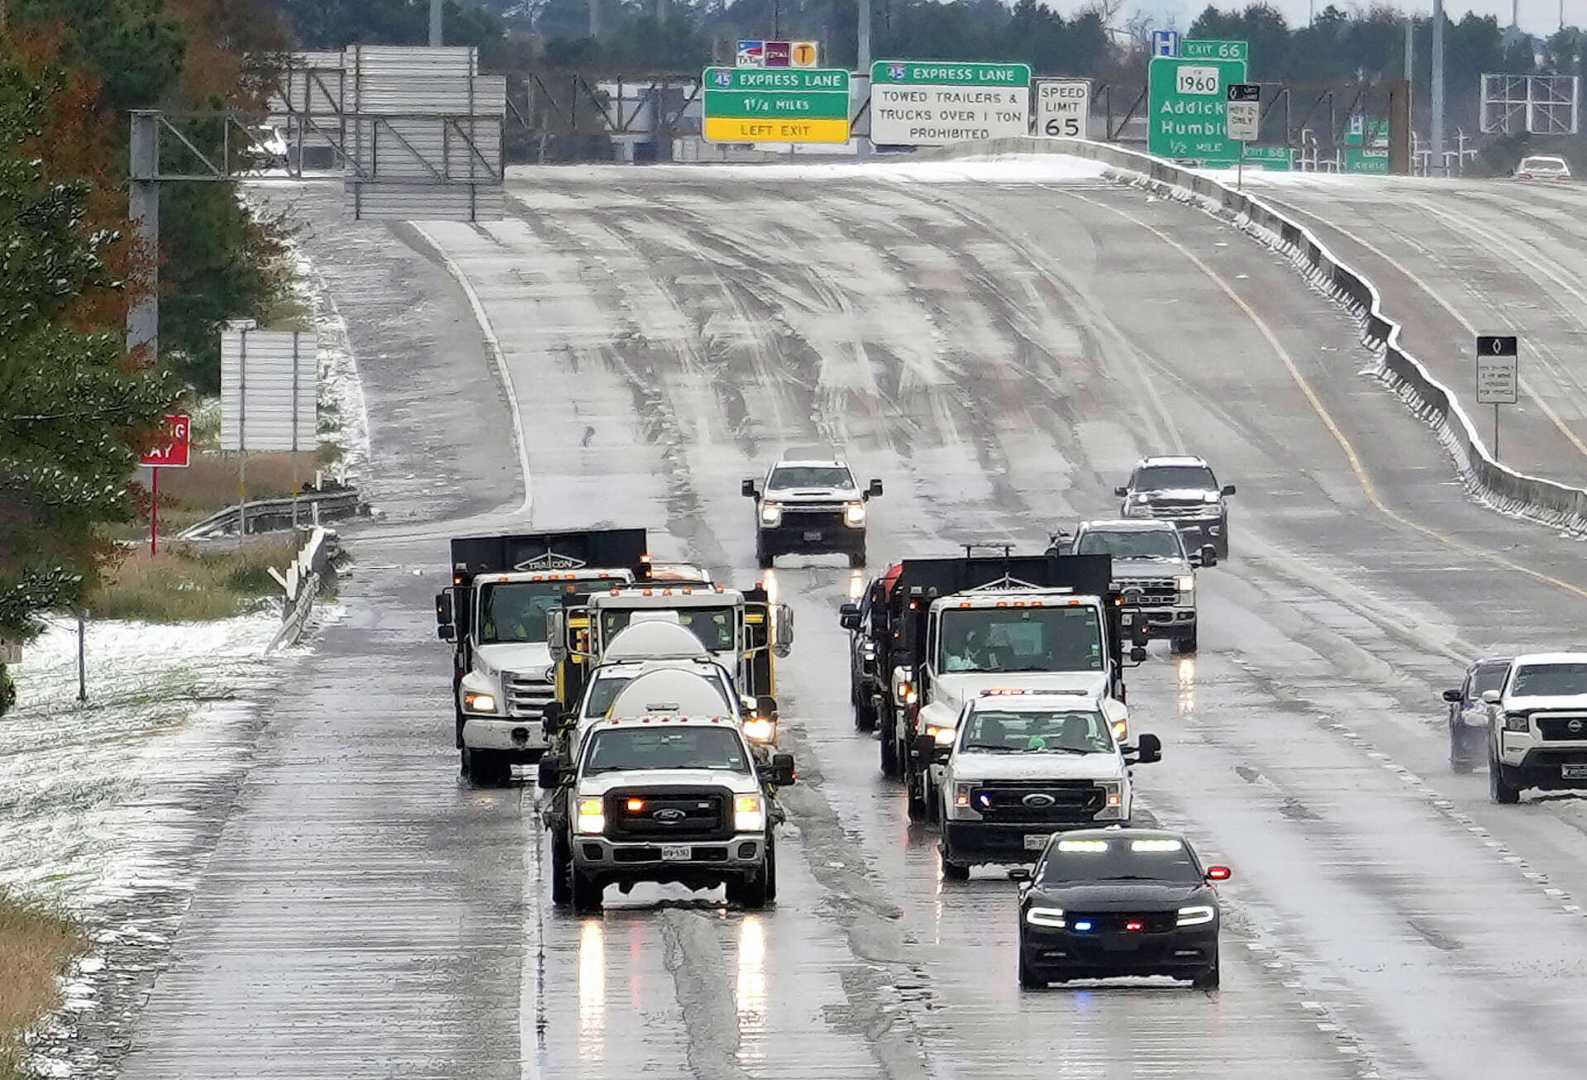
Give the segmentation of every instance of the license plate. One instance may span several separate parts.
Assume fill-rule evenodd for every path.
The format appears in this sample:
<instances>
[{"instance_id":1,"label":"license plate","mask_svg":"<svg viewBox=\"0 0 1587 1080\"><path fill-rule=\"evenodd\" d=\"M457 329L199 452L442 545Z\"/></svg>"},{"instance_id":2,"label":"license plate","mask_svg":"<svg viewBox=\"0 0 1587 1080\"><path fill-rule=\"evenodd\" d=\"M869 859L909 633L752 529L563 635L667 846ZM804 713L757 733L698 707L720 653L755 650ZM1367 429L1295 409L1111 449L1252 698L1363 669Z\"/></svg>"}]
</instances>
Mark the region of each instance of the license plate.
<instances>
[{"instance_id":1,"label":"license plate","mask_svg":"<svg viewBox=\"0 0 1587 1080\"><path fill-rule=\"evenodd\" d=\"M818 541L822 539L822 532L818 530L806 530L803 534L804 541Z\"/></svg>"},{"instance_id":2,"label":"license plate","mask_svg":"<svg viewBox=\"0 0 1587 1080\"><path fill-rule=\"evenodd\" d=\"M1562 767L1562 777L1566 779L1587 779L1587 764L1564 764Z\"/></svg>"},{"instance_id":3,"label":"license plate","mask_svg":"<svg viewBox=\"0 0 1587 1080\"><path fill-rule=\"evenodd\" d=\"M1041 851L1046 847L1049 838L1047 834L1028 834L1023 837L1024 850Z\"/></svg>"},{"instance_id":4,"label":"license plate","mask_svg":"<svg viewBox=\"0 0 1587 1080\"><path fill-rule=\"evenodd\" d=\"M692 855L692 850L689 846L679 845L665 845L660 848L662 861L688 861Z\"/></svg>"}]
</instances>

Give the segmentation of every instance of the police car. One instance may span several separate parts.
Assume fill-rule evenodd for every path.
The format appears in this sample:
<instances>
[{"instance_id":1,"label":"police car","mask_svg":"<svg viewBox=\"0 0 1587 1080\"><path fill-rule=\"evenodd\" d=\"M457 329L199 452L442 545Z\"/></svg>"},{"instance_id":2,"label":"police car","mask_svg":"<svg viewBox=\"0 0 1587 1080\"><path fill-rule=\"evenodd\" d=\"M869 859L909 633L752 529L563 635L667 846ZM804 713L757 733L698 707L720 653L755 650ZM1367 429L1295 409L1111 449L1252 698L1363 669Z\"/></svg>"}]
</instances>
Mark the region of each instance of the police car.
<instances>
[{"instance_id":1,"label":"police car","mask_svg":"<svg viewBox=\"0 0 1587 1080\"><path fill-rule=\"evenodd\" d=\"M1081 690L1025 689L987 689L964 705L940 784L941 860L944 878L966 880L972 865L1030 863L1039 856L1053 832L1130 822L1132 803L1130 765L1156 762L1162 757L1159 738L1146 733L1133 745L1123 742L1129 717L1122 703Z\"/></svg>"}]
</instances>

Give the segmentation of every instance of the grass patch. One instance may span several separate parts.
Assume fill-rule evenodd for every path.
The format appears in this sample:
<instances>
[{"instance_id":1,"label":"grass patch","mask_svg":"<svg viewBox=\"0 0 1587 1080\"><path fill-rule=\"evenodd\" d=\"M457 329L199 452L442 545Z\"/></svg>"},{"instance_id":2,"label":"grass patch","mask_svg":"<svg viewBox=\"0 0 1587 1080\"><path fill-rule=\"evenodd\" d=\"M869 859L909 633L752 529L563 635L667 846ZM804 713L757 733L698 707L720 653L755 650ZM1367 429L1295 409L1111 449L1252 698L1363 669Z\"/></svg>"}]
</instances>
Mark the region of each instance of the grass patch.
<instances>
[{"instance_id":1,"label":"grass patch","mask_svg":"<svg viewBox=\"0 0 1587 1080\"><path fill-rule=\"evenodd\" d=\"M0 889L0 1080L24 1080L27 1052L22 1037L34 1025L60 1005L59 978L73 958L85 952L89 943L68 917L43 905L14 898Z\"/></svg>"},{"instance_id":2,"label":"grass patch","mask_svg":"<svg viewBox=\"0 0 1587 1080\"><path fill-rule=\"evenodd\" d=\"M162 518L167 509L215 511L237 503L240 495L239 455L200 451L193 454L189 469L165 469L160 478ZM247 494L250 501L288 497L303 484L313 481L319 455L315 450L295 453L248 453L247 458ZM137 483L147 486L149 475L143 470L137 477Z\"/></svg>"},{"instance_id":3,"label":"grass patch","mask_svg":"<svg viewBox=\"0 0 1587 1080\"><path fill-rule=\"evenodd\" d=\"M268 573L269 566L283 571L301 547L302 539L294 534L251 542L245 546L173 544L152 558L144 548L128 553L121 563L106 574L105 582L88 596L85 603L94 618L138 620L161 623L204 621L228 618L245 612L258 598L280 596L280 588Z\"/></svg>"}]
</instances>

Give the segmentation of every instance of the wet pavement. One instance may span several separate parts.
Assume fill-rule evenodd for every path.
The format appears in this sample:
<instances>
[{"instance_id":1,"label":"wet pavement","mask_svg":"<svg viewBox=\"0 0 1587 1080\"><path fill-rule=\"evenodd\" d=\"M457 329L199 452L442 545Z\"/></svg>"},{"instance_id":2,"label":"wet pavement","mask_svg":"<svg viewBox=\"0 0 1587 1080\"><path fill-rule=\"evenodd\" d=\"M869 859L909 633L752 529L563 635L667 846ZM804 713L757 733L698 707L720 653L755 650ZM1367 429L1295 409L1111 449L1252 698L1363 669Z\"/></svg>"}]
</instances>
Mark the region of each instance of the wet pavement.
<instances>
[{"instance_id":1,"label":"wet pavement","mask_svg":"<svg viewBox=\"0 0 1587 1080\"><path fill-rule=\"evenodd\" d=\"M1438 695L1474 651L1548 643L1580 619L1587 583L1574 543L1467 502L1433 436L1370 378L1353 322L1276 256L1212 217L1080 174L1008 184L808 170L575 168L517 171L507 222L359 235L356 260L328 225L308 247L329 281L383 281L337 300L358 348L365 303L389 320L412 290L438 319L470 308L429 245L454 262L487 316L523 412L534 526L636 524L656 530L655 555L705 564L724 582L764 580L795 609L799 640L779 671L785 745L802 763L779 844L779 903L749 914L677 888L610 891L604 915L576 918L551 906L532 786L476 791L459 782L450 737L448 658L429 621L451 531L524 522L509 423L485 350L397 349L366 380L375 474L400 477L388 517L349 540L359 564L319 653L276 701L266 737L137 1030L123 1076L939 1077L1012 1076L1575 1077L1587 1040L1569 1015L1587 987L1587 801L1567 797L1490 807L1483 776L1451 776ZM941 882L932 830L909 823L900 790L880 777L875 740L852 729L837 608L865 579L836 560L786 558L769 574L754 570L752 512L737 487L785 446L819 441L843 445L857 472L887 481L870 529L871 563L997 538L1036 548L1052 525L1115 512L1110 491L1141 452L1203 453L1235 496L1232 559L1201 575L1201 655L1170 659L1160 646L1129 677L1134 729L1162 736L1166 760L1137 772L1143 806L1236 870L1224 896L1223 990L1211 994L1148 980L1020 992L1015 976L1014 887L983 869L967 883ZM439 410L456 446L381 419L424 404Z\"/></svg>"}]
</instances>

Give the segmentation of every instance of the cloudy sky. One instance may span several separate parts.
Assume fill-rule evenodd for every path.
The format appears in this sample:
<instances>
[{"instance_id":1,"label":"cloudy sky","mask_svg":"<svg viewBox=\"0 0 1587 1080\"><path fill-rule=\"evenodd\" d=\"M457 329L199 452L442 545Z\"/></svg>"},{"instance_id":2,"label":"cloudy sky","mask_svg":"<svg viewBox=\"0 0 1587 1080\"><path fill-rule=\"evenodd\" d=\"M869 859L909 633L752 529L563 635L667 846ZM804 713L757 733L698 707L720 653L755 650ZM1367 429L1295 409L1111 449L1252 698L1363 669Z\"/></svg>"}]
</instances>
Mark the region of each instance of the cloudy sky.
<instances>
[{"instance_id":1,"label":"cloudy sky","mask_svg":"<svg viewBox=\"0 0 1587 1080\"><path fill-rule=\"evenodd\" d=\"M1535 34L1548 34L1559 28L1560 0L1519 0L1519 22L1522 29ZM1176 27L1184 31L1206 5L1207 0L1141 0L1129 7L1175 21ZM1501 26L1509 25L1512 8L1511 0L1445 0L1448 16L1457 21L1468 11L1497 16ZM1282 12L1293 26L1305 24L1309 13L1309 0L1268 0ZM1563 0L1566 25L1581 25L1587 22L1587 0ZM1065 11L1085 6L1084 0L1059 0L1049 6ZM1214 0L1216 6L1223 9L1244 7L1244 0ZM1415 6L1417 13L1431 13L1432 0ZM1367 6L1359 3L1338 3L1347 9ZM1315 0L1317 11L1326 6L1327 0ZM1399 3L1392 5L1403 10L1412 10L1410 5Z\"/></svg>"}]
</instances>

